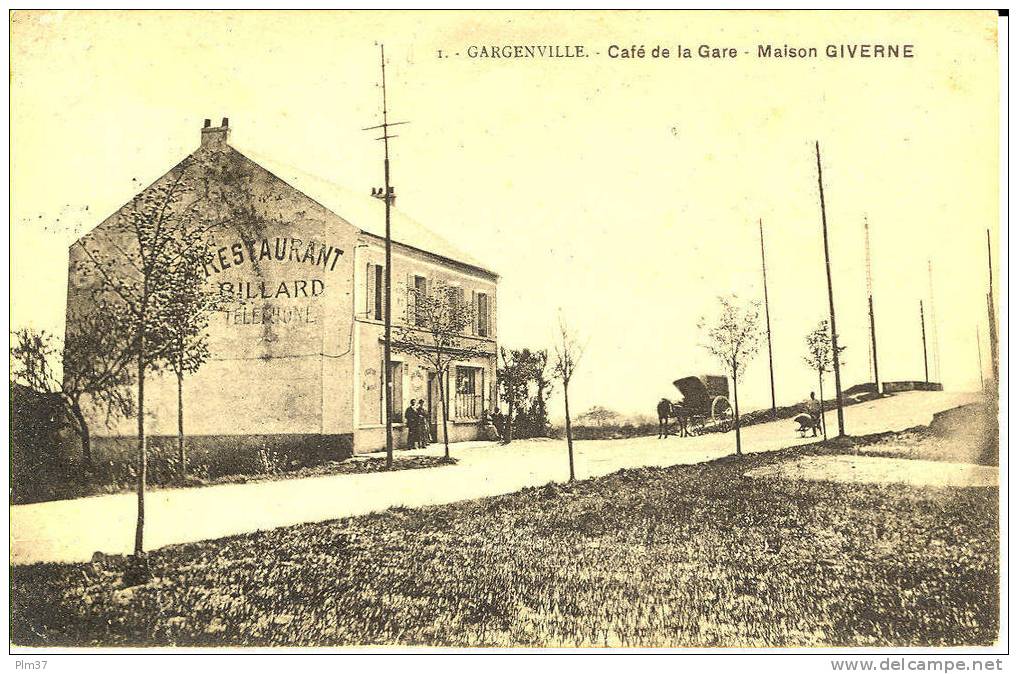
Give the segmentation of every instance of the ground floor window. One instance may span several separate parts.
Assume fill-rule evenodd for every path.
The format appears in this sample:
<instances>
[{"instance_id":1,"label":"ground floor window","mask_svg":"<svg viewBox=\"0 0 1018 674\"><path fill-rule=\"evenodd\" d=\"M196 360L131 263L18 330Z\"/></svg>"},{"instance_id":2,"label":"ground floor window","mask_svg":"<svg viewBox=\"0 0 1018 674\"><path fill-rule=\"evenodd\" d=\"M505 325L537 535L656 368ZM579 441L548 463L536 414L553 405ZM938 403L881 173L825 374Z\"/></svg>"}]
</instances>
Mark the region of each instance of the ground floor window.
<instances>
[{"instance_id":1,"label":"ground floor window","mask_svg":"<svg viewBox=\"0 0 1018 674\"><path fill-rule=\"evenodd\" d=\"M483 392L484 388L482 367L456 366L456 375L455 418L460 419L480 419L483 409Z\"/></svg>"},{"instance_id":2,"label":"ground floor window","mask_svg":"<svg viewBox=\"0 0 1018 674\"><path fill-rule=\"evenodd\" d=\"M392 400L393 420L396 424L404 422L404 395L403 378L404 364L401 362L390 362L390 373L393 390ZM381 387L382 394L381 401L381 415L383 424L385 420L385 403L384 380Z\"/></svg>"}]
</instances>

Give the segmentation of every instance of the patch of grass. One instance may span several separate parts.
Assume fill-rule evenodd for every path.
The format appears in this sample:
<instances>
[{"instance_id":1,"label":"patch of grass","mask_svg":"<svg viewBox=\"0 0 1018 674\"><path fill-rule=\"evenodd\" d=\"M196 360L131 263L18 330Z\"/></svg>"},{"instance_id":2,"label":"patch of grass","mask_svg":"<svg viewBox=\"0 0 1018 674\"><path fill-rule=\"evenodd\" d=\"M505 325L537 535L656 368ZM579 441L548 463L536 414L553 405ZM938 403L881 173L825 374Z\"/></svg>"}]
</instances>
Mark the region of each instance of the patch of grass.
<instances>
[{"instance_id":1,"label":"patch of grass","mask_svg":"<svg viewBox=\"0 0 1018 674\"><path fill-rule=\"evenodd\" d=\"M386 458L377 456L365 457L357 456L341 461L329 461L313 466L286 471L248 475L229 475L214 479L195 481L191 486L205 486L219 484L242 483L281 480L289 480L310 477L330 475L355 474L422 469L457 464L457 459L453 457L447 458L443 456L401 456L397 453L393 460L392 469L386 469Z\"/></svg>"},{"instance_id":2,"label":"patch of grass","mask_svg":"<svg viewBox=\"0 0 1018 674\"><path fill-rule=\"evenodd\" d=\"M296 479L316 476L386 472L385 457L367 457L355 456L341 461L326 461L310 466L283 468L276 466L266 466L263 472L232 474L209 478L204 470L195 469L186 476L164 470L148 483L147 490L151 492L166 489L202 487L223 484L235 484ZM131 474L109 483L94 481L77 482L69 480L59 483L57 488L46 494L34 494L37 498L18 499L15 505L45 501L79 498L90 496L134 492L137 480L132 468ZM404 456L396 454L391 471L423 469L457 464L456 457Z\"/></svg>"},{"instance_id":3,"label":"patch of grass","mask_svg":"<svg viewBox=\"0 0 1018 674\"><path fill-rule=\"evenodd\" d=\"M29 646L220 645L322 646L364 644L463 646L940 646L990 644L997 638L999 597L997 489L930 489L745 478L744 471L802 453L841 451L814 445L796 450L726 459L700 465L629 470L571 485L552 484L498 497L420 509L398 508L374 515L292 527L164 549L149 555L153 581L127 589L120 583L128 562L122 557L75 565L44 564L12 568L12 642Z\"/></svg>"}]
</instances>

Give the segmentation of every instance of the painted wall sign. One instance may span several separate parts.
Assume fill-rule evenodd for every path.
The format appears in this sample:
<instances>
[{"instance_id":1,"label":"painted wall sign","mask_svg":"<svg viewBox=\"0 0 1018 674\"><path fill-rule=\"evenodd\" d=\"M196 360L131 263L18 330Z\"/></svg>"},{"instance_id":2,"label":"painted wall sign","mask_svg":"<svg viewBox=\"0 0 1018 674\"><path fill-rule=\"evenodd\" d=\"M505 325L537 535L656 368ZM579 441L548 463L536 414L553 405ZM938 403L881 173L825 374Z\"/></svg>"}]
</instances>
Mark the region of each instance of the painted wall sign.
<instances>
[{"instance_id":1,"label":"painted wall sign","mask_svg":"<svg viewBox=\"0 0 1018 674\"><path fill-rule=\"evenodd\" d=\"M317 323L312 306L294 307L283 307L268 305L245 306L225 311L227 321L233 325L257 325L303 323Z\"/></svg>"},{"instance_id":2,"label":"painted wall sign","mask_svg":"<svg viewBox=\"0 0 1018 674\"><path fill-rule=\"evenodd\" d=\"M267 281L252 282L248 281L230 282L222 282L218 284L220 293L225 299L235 299L241 301L256 299L289 299L317 297L325 293L325 282L319 279L296 279L277 282Z\"/></svg>"},{"instance_id":3,"label":"painted wall sign","mask_svg":"<svg viewBox=\"0 0 1018 674\"><path fill-rule=\"evenodd\" d=\"M206 278L211 278L235 268L248 268L261 279L217 281L218 292L232 305L222 310L226 323L232 326L317 323L315 303L300 302L298 307L287 301L319 298L326 292L327 282L321 278L290 278L266 280L266 269L262 266L270 262L293 266L313 267L323 272L333 272L344 251L341 247L294 237L276 237L257 239L244 238L215 249L211 258L205 265Z\"/></svg>"},{"instance_id":4,"label":"painted wall sign","mask_svg":"<svg viewBox=\"0 0 1018 674\"><path fill-rule=\"evenodd\" d=\"M210 260L203 266L207 277L247 263L257 264L264 260L319 266L330 271L334 270L340 256L344 254L343 249L311 240L305 243L302 239L296 238L277 237L258 240L242 240L217 249Z\"/></svg>"}]
</instances>

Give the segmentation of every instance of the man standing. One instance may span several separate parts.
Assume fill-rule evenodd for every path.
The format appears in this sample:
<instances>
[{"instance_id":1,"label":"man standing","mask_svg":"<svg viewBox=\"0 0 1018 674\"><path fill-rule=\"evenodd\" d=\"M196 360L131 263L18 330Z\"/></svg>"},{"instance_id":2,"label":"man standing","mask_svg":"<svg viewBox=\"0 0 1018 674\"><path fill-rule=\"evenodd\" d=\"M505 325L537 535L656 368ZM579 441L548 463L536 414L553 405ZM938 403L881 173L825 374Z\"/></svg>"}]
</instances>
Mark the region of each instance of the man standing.
<instances>
[{"instance_id":1,"label":"man standing","mask_svg":"<svg viewBox=\"0 0 1018 674\"><path fill-rule=\"evenodd\" d=\"M505 433L505 418L497 406L491 416L492 425L494 426L498 436L499 441L503 440Z\"/></svg>"},{"instance_id":2,"label":"man standing","mask_svg":"<svg viewBox=\"0 0 1018 674\"><path fill-rule=\"evenodd\" d=\"M415 406L415 401L411 399L410 403L404 413L404 424L407 429L407 448L412 449L417 447L419 443L419 430L420 426L418 418L418 412Z\"/></svg>"},{"instance_id":3,"label":"man standing","mask_svg":"<svg viewBox=\"0 0 1018 674\"><path fill-rule=\"evenodd\" d=\"M417 433L418 447L425 448L431 443L431 434L428 411L425 406L425 401L419 398L417 410Z\"/></svg>"},{"instance_id":4,"label":"man standing","mask_svg":"<svg viewBox=\"0 0 1018 674\"><path fill-rule=\"evenodd\" d=\"M810 397L805 403L806 412L811 418L813 423L812 428L813 432L812 437L816 437L820 428L822 427L822 407L820 401L816 399L815 392L811 391Z\"/></svg>"}]
</instances>

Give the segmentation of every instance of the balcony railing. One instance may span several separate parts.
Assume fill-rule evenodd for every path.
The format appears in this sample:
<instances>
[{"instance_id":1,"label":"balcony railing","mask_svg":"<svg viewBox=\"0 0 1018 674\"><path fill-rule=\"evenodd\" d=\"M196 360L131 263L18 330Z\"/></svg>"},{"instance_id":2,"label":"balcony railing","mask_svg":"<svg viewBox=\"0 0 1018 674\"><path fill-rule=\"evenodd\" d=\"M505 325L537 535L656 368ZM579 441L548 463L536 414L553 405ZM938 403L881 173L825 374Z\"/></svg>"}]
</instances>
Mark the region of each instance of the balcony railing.
<instances>
[{"instance_id":1,"label":"balcony railing","mask_svg":"<svg viewBox=\"0 0 1018 674\"><path fill-rule=\"evenodd\" d=\"M483 407L482 396L478 394L457 393L455 399L455 419L480 419Z\"/></svg>"}]
</instances>

